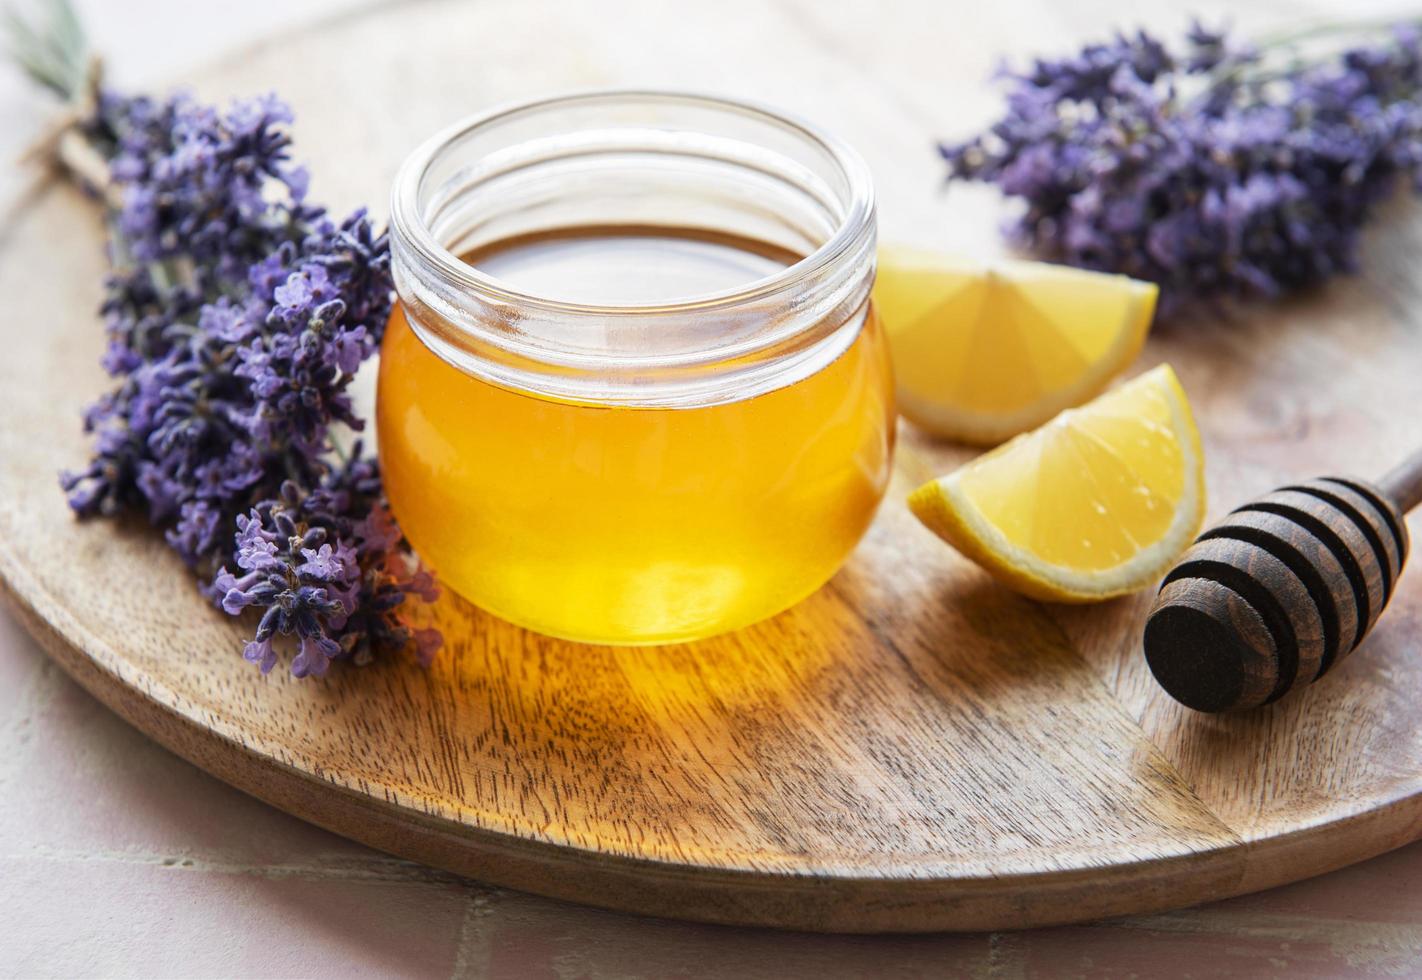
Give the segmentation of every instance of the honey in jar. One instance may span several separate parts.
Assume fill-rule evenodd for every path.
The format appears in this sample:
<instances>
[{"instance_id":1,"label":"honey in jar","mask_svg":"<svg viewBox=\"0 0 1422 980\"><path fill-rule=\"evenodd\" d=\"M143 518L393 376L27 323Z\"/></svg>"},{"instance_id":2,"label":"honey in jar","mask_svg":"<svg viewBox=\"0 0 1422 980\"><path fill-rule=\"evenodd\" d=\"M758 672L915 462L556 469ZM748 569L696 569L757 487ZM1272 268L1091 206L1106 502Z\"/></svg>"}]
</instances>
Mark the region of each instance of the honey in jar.
<instances>
[{"instance_id":1,"label":"honey in jar","mask_svg":"<svg viewBox=\"0 0 1422 980\"><path fill-rule=\"evenodd\" d=\"M872 208L851 214L859 189L831 145L822 166L846 186L822 188L793 159L768 183L759 144L740 147L708 120L753 111L761 124L783 132L783 120L732 104L677 96L598 94L524 108L515 137L474 152L481 126L507 126L508 119L477 121L438 142L413 164L422 176L404 201L397 183L393 244L400 299L387 331L381 355L377 418L385 487L402 530L446 585L495 615L545 634L597 643L657 643L696 639L752 623L799 601L834 574L869 525L890 475L894 415L887 353L867 295L872 279ZM774 183L792 179L812 186L808 203L789 194L775 214ZM563 128L539 118L550 110L563 117ZM569 150L567 127L587 138ZM680 216L705 218L706 224L676 224ZM689 158L663 171L676 152ZM648 114L664 128L646 131Z\"/></svg>"}]
</instances>

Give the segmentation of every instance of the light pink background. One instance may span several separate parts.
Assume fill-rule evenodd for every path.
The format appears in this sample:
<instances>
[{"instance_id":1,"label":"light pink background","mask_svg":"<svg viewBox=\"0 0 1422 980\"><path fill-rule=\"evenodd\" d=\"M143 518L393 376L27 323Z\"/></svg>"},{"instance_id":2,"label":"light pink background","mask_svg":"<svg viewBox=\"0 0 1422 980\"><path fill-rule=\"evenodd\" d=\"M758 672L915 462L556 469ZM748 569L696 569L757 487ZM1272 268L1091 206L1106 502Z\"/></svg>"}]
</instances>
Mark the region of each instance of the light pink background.
<instances>
[{"instance_id":1,"label":"light pink background","mask_svg":"<svg viewBox=\"0 0 1422 980\"><path fill-rule=\"evenodd\" d=\"M1311 882L1206 907L1097 925L1006 934L915 937L829 937L698 926L600 912L479 885L375 852L320 831L231 789L144 739L69 681L8 616L0 612L0 943L0 974L23 976L485 976L509 978L655 977L995 977L1422 976L1422 843ZM240 5L189 4L176 0L79 3L121 83L171 78L227 47L346 6L355 0L248 0ZM45 104L8 70L0 74L0 152L13 154L42 121ZM0 171L0 202L18 180Z\"/></svg>"}]
</instances>

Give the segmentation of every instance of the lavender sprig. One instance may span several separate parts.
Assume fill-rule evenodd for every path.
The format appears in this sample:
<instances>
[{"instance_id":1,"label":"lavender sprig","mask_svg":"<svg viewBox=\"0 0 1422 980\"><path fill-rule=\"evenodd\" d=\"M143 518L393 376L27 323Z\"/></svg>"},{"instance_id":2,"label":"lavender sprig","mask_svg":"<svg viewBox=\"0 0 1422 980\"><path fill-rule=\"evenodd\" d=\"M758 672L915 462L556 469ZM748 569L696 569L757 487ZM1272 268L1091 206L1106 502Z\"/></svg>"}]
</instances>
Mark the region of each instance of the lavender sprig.
<instances>
[{"instance_id":1,"label":"lavender sprig","mask_svg":"<svg viewBox=\"0 0 1422 980\"><path fill-rule=\"evenodd\" d=\"M1305 35L1249 46L1196 24L1179 45L1169 46L1142 31L1085 47L1067 58L1038 60L1027 71L1007 72L1007 111L985 134L940 148L952 178L991 182L1027 206L1008 230L1018 242L1048 259L1158 282L1166 310L1203 300L1279 295L1357 268L1360 230L1383 200L1405 181L1422 188L1422 43L1412 27L1397 27L1380 42L1321 57L1309 57L1293 43Z\"/></svg>"},{"instance_id":2,"label":"lavender sprig","mask_svg":"<svg viewBox=\"0 0 1422 980\"><path fill-rule=\"evenodd\" d=\"M116 384L85 413L85 428L94 434L94 456L87 468L61 476L71 507L82 517L141 510L204 583L205 594L232 616L258 609L262 616L243 654L266 672L279 660L277 641L285 636L294 647L292 674L320 676L337 657L364 664L380 653L410 647L427 664L442 642L437 631L413 629L400 614L409 595L432 601L438 593L431 576L414 561L384 502L377 465L359 452L338 459L335 431L363 429L347 390L358 369L377 349L393 302L388 243L361 209L338 223L307 201L308 174L289 160L291 111L273 95L237 102L224 113L180 95L165 102L98 89L82 99L78 71L47 73L47 84L89 110L76 125L88 145L106 164L104 199L109 205L111 271L102 308L109 342L102 362ZM69 12L52 20L65 29L40 66L90 63L71 47L83 36ZM48 36L31 28L19 39Z\"/></svg>"},{"instance_id":3,"label":"lavender sprig","mask_svg":"<svg viewBox=\"0 0 1422 980\"><path fill-rule=\"evenodd\" d=\"M413 645L420 661L427 665L442 642L437 630L414 630L390 614L412 594L431 602L438 594L430 575L422 570L411 573L394 551L401 538L379 496L379 480L372 462L360 460L329 472L316 489L307 492L291 481L284 482L276 499L264 501L237 518L236 574L222 567L213 583L213 593L226 611L236 616L249 606L265 610L254 637L243 653L265 673L276 664L275 636L296 636L300 648L290 667L296 676L323 675L332 659L348 654L358 663L367 663L378 649ZM365 513L358 521L352 513Z\"/></svg>"}]
</instances>

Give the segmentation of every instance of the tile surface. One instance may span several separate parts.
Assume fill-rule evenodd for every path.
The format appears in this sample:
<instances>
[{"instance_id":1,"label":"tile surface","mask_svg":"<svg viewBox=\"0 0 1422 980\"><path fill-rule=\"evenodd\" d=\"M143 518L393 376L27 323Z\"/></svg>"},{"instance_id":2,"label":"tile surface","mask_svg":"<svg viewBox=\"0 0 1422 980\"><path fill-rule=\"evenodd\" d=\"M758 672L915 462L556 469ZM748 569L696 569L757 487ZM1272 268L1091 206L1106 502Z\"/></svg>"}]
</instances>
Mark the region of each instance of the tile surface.
<instances>
[{"instance_id":1,"label":"tile surface","mask_svg":"<svg viewBox=\"0 0 1422 980\"><path fill-rule=\"evenodd\" d=\"M699 926L585 909L459 880L344 841L248 798L154 745L100 706L54 668L12 619L0 612L0 904L7 910L0 936L0 976L482 976L508 978L655 977L866 977L1377 977L1422 975L1422 843L1318 879L1197 909L1095 925L1007 934L915 937L833 937ZM226 47L360 2L249 0L240 13L166 0L104 4L94 0L79 5L122 80L136 82L177 74ZM0 72L0 149L11 156L44 115L24 85L8 70ZM24 178L0 171L0 201Z\"/></svg>"}]
</instances>

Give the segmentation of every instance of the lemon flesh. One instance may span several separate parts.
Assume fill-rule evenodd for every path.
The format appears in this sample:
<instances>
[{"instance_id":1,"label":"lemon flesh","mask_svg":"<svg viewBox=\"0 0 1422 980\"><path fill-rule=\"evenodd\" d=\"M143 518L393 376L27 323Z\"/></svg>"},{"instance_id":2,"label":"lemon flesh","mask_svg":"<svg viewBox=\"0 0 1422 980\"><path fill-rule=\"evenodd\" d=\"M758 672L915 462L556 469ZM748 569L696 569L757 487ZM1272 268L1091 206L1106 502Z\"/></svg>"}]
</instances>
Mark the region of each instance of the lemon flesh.
<instances>
[{"instance_id":1,"label":"lemon flesh","mask_svg":"<svg viewBox=\"0 0 1422 980\"><path fill-rule=\"evenodd\" d=\"M974 444L991 445L1042 424L1063 409L1083 402L1099 392L1136 357L1151 323L1158 291L1156 285L1118 276L1035 262L971 263L926 250L886 247L880 251L874 298L889 339L901 412L916 424L934 433Z\"/></svg>"},{"instance_id":2,"label":"lemon flesh","mask_svg":"<svg viewBox=\"0 0 1422 980\"><path fill-rule=\"evenodd\" d=\"M1198 432L1185 394L1169 365L1161 365L1079 408L1066 410L1043 426L914 491L908 505L926 526L1008 585L1030 596L1057 601L1095 601L1131 592L1157 581L1199 532L1205 509L1203 462Z\"/></svg>"}]
</instances>

